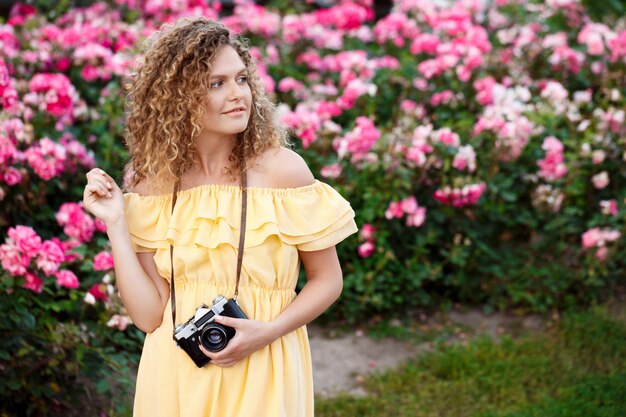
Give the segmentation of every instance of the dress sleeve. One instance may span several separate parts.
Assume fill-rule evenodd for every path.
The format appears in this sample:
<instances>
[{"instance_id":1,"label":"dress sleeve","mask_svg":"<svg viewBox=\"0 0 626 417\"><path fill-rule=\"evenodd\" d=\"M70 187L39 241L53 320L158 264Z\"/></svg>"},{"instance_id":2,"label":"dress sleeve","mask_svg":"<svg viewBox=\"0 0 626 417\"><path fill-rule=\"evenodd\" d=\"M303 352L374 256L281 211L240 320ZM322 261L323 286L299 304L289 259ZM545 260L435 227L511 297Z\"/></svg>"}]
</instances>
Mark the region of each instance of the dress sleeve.
<instances>
[{"instance_id":1,"label":"dress sleeve","mask_svg":"<svg viewBox=\"0 0 626 417\"><path fill-rule=\"evenodd\" d=\"M168 248L169 244L166 238L170 216L167 203L167 199L160 196L144 196L134 193L126 193L124 196L126 204L126 215L131 241L135 252L152 252L164 248Z\"/></svg>"},{"instance_id":2,"label":"dress sleeve","mask_svg":"<svg viewBox=\"0 0 626 417\"><path fill-rule=\"evenodd\" d=\"M280 221L280 229L284 239L289 243L294 244L300 251L312 251L321 250L335 245L359 230L354 219L355 213L348 201L331 186L318 180L313 184L296 192L285 194L276 210Z\"/></svg>"}]
</instances>

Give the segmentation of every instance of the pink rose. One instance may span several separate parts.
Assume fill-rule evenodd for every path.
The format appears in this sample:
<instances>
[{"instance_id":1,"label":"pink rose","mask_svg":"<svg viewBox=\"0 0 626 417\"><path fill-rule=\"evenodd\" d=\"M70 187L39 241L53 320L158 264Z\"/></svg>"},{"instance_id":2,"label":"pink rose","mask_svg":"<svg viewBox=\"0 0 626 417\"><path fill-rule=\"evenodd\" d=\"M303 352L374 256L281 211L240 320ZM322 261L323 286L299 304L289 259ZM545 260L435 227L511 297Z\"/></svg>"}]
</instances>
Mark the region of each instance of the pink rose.
<instances>
[{"instance_id":1,"label":"pink rose","mask_svg":"<svg viewBox=\"0 0 626 417\"><path fill-rule=\"evenodd\" d=\"M609 251L607 247L605 246L598 248L595 253L596 258L600 261L603 262L608 258Z\"/></svg>"},{"instance_id":2,"label":"pink rose","mask_svg":"<svg viewBox=\"0 0 626 417\"><path fill-rule=\"evenodd\" d=\"M598 189L602 189L606 187L607 187L610 182L608 174L606 171L604 171L592 177L592 181L595 188Z\"/></svg>"},{"instance_id":3,"label":"pink rose","mask_svg":"<svg viewBox=\"0 0 626 417\"><path fill-rule=\"evenodd\" d=\"M38 254L42 244L41 239L31 227L19 225L8 229L8 236L22 253L32 258Z\"/></svg>"},{"instance_id":4,"label":"pink rose","mask_svg":"<svg viewBox=\"0 0 626 417\"><path fill-rule=\"evenodd\" d=\"M375 249L374 245L371 241L367 241L359 246L358 249L359 257L360 255L363 259L364 258L371 256Z\"/></svg>"},{"instance_id":5,"label":"pink rose","mask_svg":"<svg viewBox=\"0 0 626 417\"><path fill-rule=\"evenodd\" d=\"M8 167L5 171L3 176L4 182L6 182L8 185L13 186L21 182L22 178L20 171L13 167Z\"/></svg>"},{"instance_id":6,"label":"pink rose","mask_svg":"<svg viewBox=\"0 0 626 417\"><path fill-rule=\"evenodd\" d=\"M66 259L62 248L55 242L51 240L47 240L42 243L40 254L38 255L36 263L38 268L42 270L47 277L57 271L61 263Z\"/></svg>"},{"instance_id":7,"label":"pink rose","mask_svg":"<svg viewBox=\"0 0 626 417\"><path fill-rule=\"evenodd\" d=\"M321 175L326 178L336 178L340 176L342 171L342 168L340 164L336 163L334 164L323 166L320 172Z\"/></svg>"},{"instance_id":8,"label":"pink rose","mask_svg":"<svg viewBox=\"0 0 626 417\"><path fill-rule=\"evenodd\" d=\"M404 213L410 214L414 213L417 209L418 208L418 204L416 198L413 196L409 196L411 197L406 198L400 202L401 206L402 209Z\"/></svg>"},{"instance_id":9,"label":"pink rose","mask_svg":"<svg viewBox=\"0 0 626 417\"><path fill-rule=\"evenodd\" d=\"M96 271L105 271L114 268L114 263L113 256L108 251L103 251L95 255L93 269Z\"/></svg>"},{"instance_id":10,"label":"pink rose","mask_svg":"<svg viewBox=\"0 0 626 417\"><path fill-rule=\"evenodd\" d=\"M604 200L600 201L600 206L602 214L616 216L618 213L618 205L616 200L614 199L610 199L612 200Z\"/></svg>"},{"instance_id":11,"label":"pink rose","mask_svg":"<svg viewBox=\"0 0 626 417\"><path fill-rule=\"evenodd\" d=\"M373 240L376 229L370 224L364 224L361 229L361 235L367 240Z\"/></svg>"},{"instance_id":12,"label":"pink rose","mask_svg":"<svg viewBox=\"0 0 626 417\"><path fill-rule=\"evenodd\" d=\"M57 284L60 286L72 289L79 287L79 282L77 277L72 271L68 270L63 270L56 272Z\"/></svg>"},{"instance_id":13,"label":"pink rose","mask_svg":"<svg viewBox=\"0 0 626 417\"><path fill-rule=\"evenodd\" d=\"M89 289L88 293L92 295L94 299L99 300L106 301L107 297L106 290L103 291L103 287L105 287L105 284L95 284Z\"/></svg>"},{"instance_id":14,"label":"pink rose","mask_svg":"<svg viewBox=\"0 0 626 417\"><path fill-rule=\"evenodd\" d=\"M385 213L385 218L389 219L402 217L404 213L402 208L402 204L399 202L391 202L388 208Z\"/></svg>"},{"instance_id":15,"label":"pink rose","mask_svg":"<svg viewBox=\"0 0 626 417\"><path fill-rule=\"evenodd\" d=\"M14 276L22 276L27 273L27 269L30 264L30 257L24 254L12 243L8 243L0 245L0 261L4 270L5 270Z\"/></svg>"},{"instance_id":16,"label":"pink rose","mask_svg":"<svg viewBox=\"0 0 626 417\"><path fill-rule=\"evenodd\" d=\"M407 216L407 218L406 222L407 226L419 227L425 222L426 216L426 208L422 207L418 207L415 211Z\"/></svg>"},{"instance_id":17,"label":"pink rose","mask_svg":"<svg viewBox=\"0 0 626 417\"><path fill-rule=\"evenodd\" d=\"M112 327L114 327L121 331L123 331L127 328L128 324L132 323L131 319L127 316L118 315L116 314L107 322L107 326Z\"/></svg>"},{"instance_id":18,"label":"pink rose","mask_svg":"<svg viewBox=\"0 0 626 417\"><path fill-rule=\"evenodd\" d=\"M23 286L23 288L25 288L37 293L41 293L41 292L43 288L43 280L34 274L29 272L25 274L25 282Z\"/></svg>"}]
</instances>

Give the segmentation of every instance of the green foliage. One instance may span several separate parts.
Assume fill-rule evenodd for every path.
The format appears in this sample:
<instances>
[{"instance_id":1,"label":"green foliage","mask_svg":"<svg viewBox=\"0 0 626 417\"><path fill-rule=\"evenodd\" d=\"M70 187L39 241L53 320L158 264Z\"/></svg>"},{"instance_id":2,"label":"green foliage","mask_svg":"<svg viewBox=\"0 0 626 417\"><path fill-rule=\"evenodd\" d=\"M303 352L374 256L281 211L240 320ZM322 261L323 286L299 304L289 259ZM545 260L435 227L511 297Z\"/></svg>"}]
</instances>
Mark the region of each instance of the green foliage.
<instances>
[{"instance_id":1,"label":"green foliage","mask_svg":"<svg viewBox=\"0 0 626 417\"><path fill-rule=\"evenodd\" d=\"M8 295L4 290L0 295L0 315L5 318L0 323L0 368L4 377L0 380L0 391L2 398L0 414L16 416L59 415L67 416L93 414L126 406L129 392L133 392L134 381L128 378L129 370L138 360L138 347L143 339L142 333L133 327L126 328L126 334L105 325L108 317L96 308L76 300L76 291L45 288L41 295L20 288Z\"/></svg>"},{"instance_id":2,"label":"green foliage","mask_svg":"<svg viewBox=\"0 0 626 417\"><path fill-rule=\"evenodd\" d=\"M626 330L624 322L614 319L605 308L595 308L585 313L568 314L557 328L541 335L527 336L518 342L505 335L498 343L486 337L477 338L466 345L440 345L433 352L421 354L416 360L399 369L368 377L364 384L370 395L364 398L345 396L328 400L318 399L316 413L320 417L393 415L403 417L441 416L460 417L541 417L545 416L578 417L589 416L616 417L623 416L626 411L626 349L623 342Z\"/></svg>"}]
</instances>

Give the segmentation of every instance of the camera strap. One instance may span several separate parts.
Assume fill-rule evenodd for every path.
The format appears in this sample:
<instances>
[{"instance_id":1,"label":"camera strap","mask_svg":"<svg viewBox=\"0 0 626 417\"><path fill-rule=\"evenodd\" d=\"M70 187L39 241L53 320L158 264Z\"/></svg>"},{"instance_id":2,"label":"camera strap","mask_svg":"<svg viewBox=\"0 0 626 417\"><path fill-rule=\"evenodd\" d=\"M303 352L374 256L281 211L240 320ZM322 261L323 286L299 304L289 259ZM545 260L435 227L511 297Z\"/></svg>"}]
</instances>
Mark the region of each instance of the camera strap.
<instances>
[{"instance_id":1,"label":"camera strap","mask_svg":"<svg viewBox=\"0 0 626 417\"><path fill-rule=\"evenodd\" d=\"M241 175L241 183L240 187L242 194L242 204L241 213L240 232L238 250L236 285L233 299L236 301L238 296L238 291L242 262L244 242L245 242L246 219L247 215L247 177L246 172L242 170ZM174 330L176 327L176 312L175 289L173 257L173 245L170 243L171 281L170 279L171 297L171 305L172 319ZM173 214L177 198L177 194L180 189L180 178L178 178L174 187L172 198L172 205L171 214Z\"/></svg>"}]
</instances>

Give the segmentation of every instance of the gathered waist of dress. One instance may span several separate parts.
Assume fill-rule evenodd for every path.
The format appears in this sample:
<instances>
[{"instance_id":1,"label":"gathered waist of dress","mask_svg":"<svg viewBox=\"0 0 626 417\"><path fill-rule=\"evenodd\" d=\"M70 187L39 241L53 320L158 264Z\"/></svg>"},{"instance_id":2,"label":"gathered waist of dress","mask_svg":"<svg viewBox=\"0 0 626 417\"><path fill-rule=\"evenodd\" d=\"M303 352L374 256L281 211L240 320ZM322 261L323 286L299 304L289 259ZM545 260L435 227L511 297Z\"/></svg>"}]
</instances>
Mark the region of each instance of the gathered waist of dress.
<instances>
[{"instance_id":1,"label":"gathered waist of dress","mask_svg":"<svg viewBox=\"0 0 626 417\"><path fill-rule=\"evenodd\" d=\"M198 279L176 278L175 280L176 290L190 287L207 286L232 293L235 289L235 284L228 284L218 283L214 281L205 279ZM260 291L273 292L282 292L295 293L295 288L266 287L261 285L239 284L239 291L247 291L256 292Z\"/></svg>"}]
</instances>

